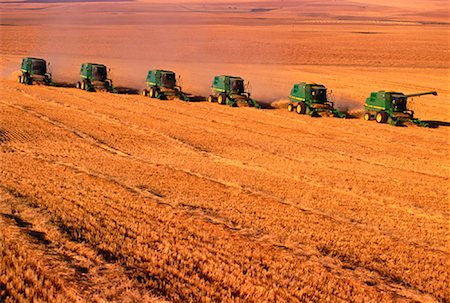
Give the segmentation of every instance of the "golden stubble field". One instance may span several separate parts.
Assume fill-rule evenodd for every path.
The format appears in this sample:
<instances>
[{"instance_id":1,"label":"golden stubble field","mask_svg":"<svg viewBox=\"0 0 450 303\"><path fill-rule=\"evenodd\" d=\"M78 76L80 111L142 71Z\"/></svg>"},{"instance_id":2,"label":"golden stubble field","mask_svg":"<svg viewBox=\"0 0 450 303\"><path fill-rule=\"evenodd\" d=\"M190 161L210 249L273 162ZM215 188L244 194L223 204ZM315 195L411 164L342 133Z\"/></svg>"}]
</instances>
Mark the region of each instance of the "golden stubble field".
<instances>
[{"instance_id":1,"label":"golden stubble field","mask_svg":"<svg viewBox=\"0 0 450 303\"><path fill-rule=\"evenodd\" d=\"M141 1L125 3L2 3L1 42L0 159L0 302L247 302L449 302L449 143L448 28L444 1L394 1L382 6L373 1L336 2L325 5L317 1L243 2L216 4ZM197 95L207 95L212 76L223 73L239 74L251 81L255 98L274 105L274 109L231 108L203 102L157 101L138 96L89 93L70 88L19 85L14 81L21 57L29 55L49 58L56 82L76 82L79 63L91 60L111 65L115 85L143 88L146 69L159 67L177 70L183 77L185 89ZM352 119L312 118L288 113L284 107L291 84L300 81L320 81L332 89L338 105L358 115L365 97L373 90L383 89L410 92L438 90L441 96L417 98L412 104L418 116L441 126L430 130L413 126L400 128Z\"/></svg>"}]
</instances>

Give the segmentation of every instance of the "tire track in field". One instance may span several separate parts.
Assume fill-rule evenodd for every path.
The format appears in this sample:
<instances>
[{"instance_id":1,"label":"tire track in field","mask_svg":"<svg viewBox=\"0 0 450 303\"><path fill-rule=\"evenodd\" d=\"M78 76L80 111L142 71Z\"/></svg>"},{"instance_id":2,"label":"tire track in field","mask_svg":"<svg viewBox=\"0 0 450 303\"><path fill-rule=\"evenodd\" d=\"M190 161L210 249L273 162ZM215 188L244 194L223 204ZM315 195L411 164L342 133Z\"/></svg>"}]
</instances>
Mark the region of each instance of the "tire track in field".
<instances>
[{"instance_id":1,"label":"tire track in field","mask_svg":"<svg viewBox=\"0 0 450 303\"><path fill-rule=\"evenodd\" d=\"M125 156L123 155L118 154L121 155L119 156L126 157L126 154ZM201 178L205 178L204 177L200 175L199 177ZM241 186L238 184L236 184L240 187L243 187ZM94 145L94 146L99 147L98 145ZM57 125L56 125L54 126L59 126ZM83 138L83 136L80 137ZM223 185L228 185L226 184L225 184ZM220 179L219 182L220 184Z\"/></svg>"},{"instance_id":2,"label":"tire track in field","mask_svg":"<svg viewBox=\"0 0 450 303\"><path fill-rule=\"evenodd\" d=\"M218 162L232 166L245 169L249 169L270 174L272 173L284 178L292 179L291 175L281 173L270 170L258 165L250 165L237 160L233 160L228 158L222 157L197 147L181 139L155 131L150 129L126 122L122 122L114 117L107 115L94 112L94 114L98 115L102 118L112 120L120 125L124 124L131 128L144 134L152 133L158 136L163 137L185 147L185 148L201 154ZM311 185L319 187L317 180L304 176L301 178L293 175L293 180L300 182L307 182ZM370 201L367 197L352 193L345 190L341 190L333 187L333 190L342 194L351 196L359 199L362 198L367 201ZM417 208L413 211L418 215L425 217L433 216L436 220L439 216L439 220L446 220L442 216L432 215L426 213L420 209ZM228 138L231 139L251 147L260 150L264 150L264 147L258 146L236 138ZM291 161L298 162L298 159L286 156L283 154L274 152L270 150L265 150L274 155ZM393 198L388 199L392 202L389 206L398 209L402 209L402 207L398 206ZM204 131L217 135L218 133L207 129ZM89 112L76 107L81 112L87 113ZM229 185L232 183L228 182L226 183Z\"/></svg>"},{"instance_id":3,"label":"tire track in field","mask_svg":"<svg viewBox=\"0 0 450 303\"><path fill-rule=\"evenodd\" d=\"M169 109L159 106L157 106L155 102L144 102L135 99L140 97L119 95L114 95L114 97L118 98L128 104L132 100L141 105L151 106L160 110L172 113L174 113L173 109ZM222 107L216 106L219 110L210 108L200 107L197 108L211 112L218 112L222 114L233 118L233 121L242 120L241 116L233 114L231 110L219 109ZM251 119L248 115L246 122L250 119L252 122L267 126L272 126L282 128L294 133L300 129L288 127L283 124L277 124L269 123L263 119L264 123L259 119ZM289 120L296 123L308 124L308 122L303 120L277 115L268 111L258 111L259 114L269 115L273 117L280 118L284 120ZM94 103L98 100L93 96L90 98L83 96L83 97L73 93L70 93L71 96L88 101L89 102ZM325 138L335 141L339 141L348 145L349 140L342 139L337 136L328 135ZM271 133L254 132L260 135L267 137L272 137L276 139L280 139L285 140L285 137L275 136ZM185 112L180 112L175 109L177 114L191 117L195 119L204 121L205 120L194 115L190 115ZM362 158L357 158L358 161L365 162L372 165L387 165L377 162L366 162L366 160ZM344 132L350 134L355 134L355 132L351 131L347 128L340 128L338 133L340 134ZM111 103L110 107L120 110L126 110L131 113L137 113L129 110L122 107L118 107ZM234 128L243 129L229 123L216 121L217 122ZM364 148L367 147L352 141L351 144ZM313 137L317 136L315 132L308 131L307 133ZM329 127L318 125L316 126L330 131ZM245 131L251 132L255 130L253 129L245 129ZM423 150L428 153L435 152L432 150ZM160 118L153 117L151 118L163 121L165 121ZM392 167L388 166L390 168L405 169L401 167ZM311 146L315 148L321 149L319 146ZM156 102L166 102L164 101L156 100ZM439 176L437 175L429 174L432 176ZM289 142L294 142L296 141L289 140ZM389 131L393 133L394 129ZM306 130L302 129L303 133ZM324 150L329 152L331 150ZM55 87L54 90L58 90Z\"/></svg>"},{"instance_id":4,"label":"tire track in field","mask_svg":"<svg viewBox=\"0 0 450 303\"><path fill-rule=\"evenodd\" d=\"M60 128L73 133L79 137L86 140L90 144L113 154L151 165L156 168L163 166L171 170L180 172L215 183L220 184L226 187L233 188L247 194L267 198L282 204L296 208L303 212L308 212L323 217L329 218L338 222L343 222L347 224L356 225L363 229L371 230L392 238L401 239L392 234L395 230L383 231L370 225L342 216L332 214L319 209L303 207L294 202L287 199L283 199L275 195L249 187L243 186L238 183L210 177L193 171L188 169L179 168L172 165L156 163L130 154L112 147L85 133L68 126L63 123L47 117L30 109L23 109L33 115ZM263 172L269 174L274 174L284 178L293 179L298 182L307 183L311 186L322 188L316 181L305 176L300 177L288 175L281 173L275 172L259 166L251 166L240 161L227 159L196 148L182 141L173 139L186 147L222 163L240 168ZM333 188L333 191L359 199L362 198L368 202L373 201L366 197L337 188ZM433 217L440 221L447 219L442 216L431 215L420 210L420 209L414 210L423 216ZM398 206L393 198L389 198L394 203L389 206L407 212L402 206ZM416 246L421 244L408 241L404 239L408 243L414 243ZM22 110L19 105L17 109Z\"/></svg>"},{"instance_id":5,"label":"tire track in field","mask_svg":"<svg viewBox=\"0 0 450 303\"><path fill-rule=\"evenodd\" d=\"M352 264L360 270L356 271L354 267L350 271L338 261L329 262L330 259L337 260L338 258L323 255L317 252L306 252L301 248L295 248L278 244L257 231L230 224L230 220L222 216L215 214L209 214L203 211L199 213L196 208L193 212L188 205L183 204L173 205L169 203L161 203L157 200L156 203L170 208L176 210L180 210L184 213L197 218L208 224L219 225L227 229L229 232L258 243L269 246L278 251L309 259L313 262L317 262L329 270L331 268L341 276L344 276L357 281L362 281L367 280L369 275L369 280L374 279L373 270L364 266L364 264ZM138 189L126 185L119 181L111 179L111 177L96 173L92 173L85 169L81 169L75 165L60 162L50 161L46 159L33 156L34 159L41 161L50 165L57 165L69 169L76 174L83 173L92 178L102 180L124 189L132 195L143 195ZM142 213L142 208L130 206L120 207L122 204L112 201L104 206L110 209L114 209L118 214L122 215L126 214L132 217L136 217L136 213ZM375 271L379 277L379 281L384 280L385 284L376 286L388 292L397 293L399 286L397 281L380 271ZM411 285L404 287L404 291L406 297L417 296L410 291L418 291L420 290ZM98 219L100 214L96 212L92 213L81 204L77 204L77 208L80 208ZM144 197L155 203L155 197L144 194ZM116 221L115 221L118 226L127 227ZM141 217L142 222L146 222L145 217ZM313 247L308 246L310 250Z\"/></svg>"},{"instance_id":6,"label":"tire track in field","mask_svg":"<svg viewBox=\"0 0 450 303\"><path fill-rule=\"evenodd\" d=\"M242 185L238 183L210 177L190 170L176 167L172 165L156 163L139 157L134 156L107 145L85 133L74 129L60 122L26 108L25 111L57 127L73 133L82 139L86 140L89 144L95 147L100 148L112 154L150 165L156 169L161 166L171 170L181 172L194 177L218 184L225 187L232 188L247 195L252 195L261 197L298 210L304 213L311 214L337 222L351 225L359 228L377 233L396 240L400 240L406 244L417 247L422 247L423 249L430 250L430 248L421 245L393 235L391 231L383 231L378 228L372 226L361 222L356 222L352 219L341 216L337 216L319 209L304 207L288 199L283 199L275 195L249 187ZM238 161L230 161L203 151L198 151L209 157L215 158L220 161L226 164L264 172L270 174L279 175L283 177L293 179L299 182L307 182L312 186L316 186L321 188L317 183L306 177L300 178L296 176L289 176L271 171L261 167L249 167L248 165ZM67 168L76 168L80 172L106 180L109 182L118 184L131 192L140 194L145 197L149 197L139 188L126 185L111 176L100 175L99 173L94 173L88 170L70 164L64 163ZM360 195L350 193L344 190L339 190L335 187L334 191L354 197L361 199ZM152 197L160 203L172 205L156 194L152 193ZM370 202L369 198L364 197L364 199ZM57 165L63 162L56 162ZM428 213L423 215L431 216ZM22 109L19 105L17 109ZM191 146L187 145L188 149ZM439 218L444 220L446 218Z\"/></svg>"},{"instance_id":7,"label":"tire track in field","mask_svg":"<svg viewBox=\"0 0 450 303\"><path fill-rule=\"evenodd\" d=\"M446 180L448 179L448 177L415 170L387 165L383 163L376 162L364 159L360 157L341 151L336 152L335 150L318 146L311 143L307 147L311 147L331 154L338 154L344 157L348 158L373 166L377 166L385 168L389 170L393 169L409 173L413 173L435 178ZM233 140L259 150L266 151L272 154L292 161L299 162L298 159L285 156L285 155L268 150L264 147L250 144L244 140L228 137L228 139ZM270 137L274 139L281 140L292 143L297 144L298 142L294 140L258 131L252 129L252 132L265 137ZM95 113L103 118L112 119L122 125L126 125L130 127L130 124L121 121L109 115ZM51 102L59 104L66 107L75 108L83 112L88 112L72 105L68 106L61 102L50 100ZM199 120L204 120L192 115L188 115L183 112L176 112L179 114L184 115ZM237 129L241 129L230 123L220 122L222 124ZM205 128L204 131L217 135L218 133ZM22 91L25 95L35 100L37 98ZM158 107L159 109L173 113L173 111L164 108ZM163 135L170 139L174 139L179 141L181 140L167 135ZM153 130L149 130L153 133L160 136L163 134L158 133ZM173 120L172 123L183 125L183 124ZM335 139L348 144L348 141L344 140ZM308 132L312 136L316 135L312 132ZM331 166L326 169L335 170ZM133 129L139 129L134 124ZM283 126L278 126L280 127L292 130ZM260 121L254 120L254 121L262 124ZM118 109L124 109L122 108L114 107ZM161 119L155 118L156 119L161 121ZM47 98L46 101L50 101ZM90 102L94 102L91 99ZM245 131L249 131L247 128Z\"/></svg>"},{"instance_id":8,"label":"tire track in field","mask_svg":"<svg viewBox=\"0 0 450 303\"><path fill-rule=\"evenodd\" d=\"M175 140L178 144L183 144L186 148L202 154L207 157L209 157L218 162L244 169L250 169L254 171L258 171L270 174L275 174L283 178L288 178L292 179L292 177L287 175L269 170L257 165L254 167L240 161L232 160L218 156L197 148L197 147L190 144L177 138L175 138L169 135L165 135L165 137L171 140ZM205 179L205 177L210 179L210 181L217 182L233 187L237 189L243 190L242 186L238 183L215 179L212 179L201 174L195 173L197 177ZM446 219L442 216L431 215L415 207L414 211L417 215L421 215L423 217L429 217L431 216L441 221ZM295 177L294 179L299 182L306 182L314 186L321 188L317 181L310 178L303 177L301 178ZM351 196L361 200L361 196L354 193L350 193L349 191L333 188L333 190L342 194ZM395 199L391 198L389 200L393 202L389 207L393 207L397 209L401 209L405 212L410 212L410 209L405 210L403 206L397 205ZM354 221L346 217L338 216L353 223ZM171 166L167 167L173 170L179 170L178 168ZM184 170L185 173L192 174L192 170ZM271 195L264 191L260 191L260 194L266 194ZM364 200L369 201L368 197L362 196ZM259 191L252 188L249 189L253 191ZM273 196L282 201L283 200L274 195ZM291 204L298 205L297 203L288 202ZM318 209L313 209L317 211L324 212ZM388 232L391 233L395 231L391 230ZM142 159L140 158L136 160L142 161ZM117 118L113 120L117 122ZM327 215L332 216L328 212ZM297 161L291 158L290 160ZM156 163L150 162L154 165Z\"/></svg>"},{"instance_id":9,"label":"tire track in field","mask_svg":"<svg viewBox=\"0 0 450 303\"><path fill-rule=\"evenodd\" d=\"M113 147L107 144L101 140L94 137L93 136L81 131L74 128L70 127L63 123L54 119L50 118L45 115L23 106L17 105L7 104L10 106L21 111L28 113L61 129L63 129L75 135L80 138L84 139L92 145L96 146L110 153L115 154L119 156L126 157L131 156L127 153Z\"/></svg>"},{"instance_id":10,"label":"tire track in field","mask_svg":"<svg viewBox=\"0 0 450 303\"><path fill-rule=\"evenodd\" d=\"M156 168L159 166L164 166L173 170L183 172L190 175L209 180L209 181L237 189L255 193L259 195L269 195L281 203L291 205L292 203L283 202L283 199L267 193L253 189L243 187L241 184L209 177L199 173L186 169L178 168L171 165L155 163L130 154L108 145L92 136L46 116L30 109L25 108L21 106L14 106L15 108L29 113L55 126L63 129L74 134L79 137L85 140L90 144L103 149L110 153L115 154L119 156L128 158L151 165ZM232 166L245 169L249 169L269 174L274 174L278 176L299 182L307 182L309 185L321 188L317 181L305 176L300 177L272 171L257 165L250 165L237 160L233 160L216 155L198 148L186 142L168 135L163 135L168 139L183 146L188 149L201 154L218 162ZM360 195L355 194L333 187L333 191L361 199ZM315 209L300 209L303 211L316 211L327 216L331 217L331 214ZM351 219L340 217L349 223L354 223ZM293 161L299 161L292 158L284 157ZM153 131L155 134L160 135L161 134Z\"/></svg>"},{"instance_id":11,"label":"tire track in field","mask_svg":"<svg viewBox=\"0 0 450 303\"><path fill-rule=\"evenodd\" d=\"M150 129L125 122L122 121L112 116L99 113L93 111L89 111L70 105L66 106L64 103L51 100L53 102L65 107L72 108L84 113L90 113L95 115L106 121L113 122L121 126L126 125L126 126L146 135L151 134L162 137L179 145L181 145L192 151L200 153L206 156L211 157L217 161L230 164L244 168L245 167L249 167L251 166L240 161L222 157L191 144L185 140ZM282 154L264 148L263 146L251 144L243 140L231 137L227 137L227 139L235 141L255 149L265 151L275 156L303 164L298 159L286 156ZM251 165L261 171L270 172L272 171L256 164ZM218 135L218 133L205 128L205 131L214 135ZM35 99L33 96L29 96ZM332 169L329 166L328 169Z\"/></svg>"},{"instance_id":12,"label":"tire track in field","mask_svg":"<svg viewBox=\"0 0 450 303\"><path fill-rule=\"evenodd\" d=\"M409 173L413 173L439 179L447 180L448 177L410 169L403 167L393 166L378 162L371 161L342 151L337 152L333 149L322 147L309 142L308 146L317 150L324 151L333 154L339 154L345 158L349 158L372 166L377 166L392 170L403 171ZM291 143L298 144L298 141L283 137L278 136L271 133L262 132L258 131L253 128L250 129L246 128L244 129L239 127L234 124L215 120L216 122L241 131L245 131L265 137L270 137L274 139L281 140ZM194 115L190 115L185 112L176 111L177 114L193 118L197 120L203 121L205 120ZM271 124L272 126L285 129L289 131L293 134L299 130L276 124ZM335 141L339 141L346 144L350 143L346 140L340 139L337 137L327 137ZM247 117L251 121L268 127L268 123L264 123L259 120L251 119ZM242 118L228 113L230 112L221 112L222 114L230 116L237 120ZM173 114L172 110L152 105L154 107L156 107L161 110L169 112ZM307 122L302 120L290 118L290 120L307 124ZM317 134L311 131L306 131L311 137L315 137ZM248 142L241 140L241 143L251 146ZM183 124L173 120L172 123ZM270 113L261 111L261 113L268 114ZM365 146L357 144L360 148ZM305 134L305 129L301 131ZM238 140L236 137L234 140ZM355 144L353 141L351 144ZM428 149L427 152L431 152ZM354 132L347 132L350 133Z\"/></svg>"},{"instance_id":13,"label":"tire track in field","mask_svg":"<svg viewBox=\"0 0 450 303\"><path fill-rule=\"evenodd\" d=\"M246 144L246 142L242 141L240 141L241 143ZM258 147L255 148L261 149L262 148L258 146ZM295 162L295 159L290 158L290 160L294 160ZM253 145L254 146L251 145L248 146L256 147ZM281 154L277 154L275 155L279 155Z\"/></svg>"},{"instance_id":14,"label":"tire track in field","mask_svg":"<svg viewBox=\"0 0 450 303\"><path fill-rule=\"evenodd\" d=\"M409 169L402 167L398 167L387 165L383 163L367 160L350 154L345 152L338 152L341 156L350 158L363 163L373 166L378 166L390 169L394 169L407 172L411 172L428 176L430 177L445 178L445 177L438 175ZM264 137L271 137L275 139L282 140L287 142L298 143L298 142L284 137L276 136L271 133L260 132L255 130L253 129L245 129L245 131L253 132ZM139 100L131 99L136 103L147 105L149 105L163 111L169 112L173 114L173 110L158 106L156 106L154 102L147 102L143 103ZM218 111L221 113L228 116L233 117L233 121L242 120L240 116L232 114L232 111L220 110ZM297 132L299 128L291 128L284 125L270 123L270 125L285 129L293 133ZM309 147L312 147L318 150L329 152L329 153L336 154L334 150L320 147L309 142ZM345 144L349 144L348 140L341 139L337 136L328 135L324 138L341 142ZM187 116L198 120L205 121L197 116L178 111L175 109L177 114ZM72 93L71 95L84 100L95 103L95 98L90 98L82 97ZM308 122L298 119L282 117L285 121L287 119L299 124L299 122L306 124ZM114 96L128 103L131 98L120 95ZM235 128L242 130L242 129L233 124L216 121L216 122ZM281 117L267 111L259 111L259 113L273 116L274 117ZM269 125L265 119L265 124L259 120L251 119L252 122L264 125L265 126ZM339 133L345 132L350 134L354 134L354 132L348 130L348 128L344 129L340 128ZM111 106L119 110L124 110L124 107L118 107L111 103ZM351 145L356 145L362 148L366 147L351 141ZM314 138L316 133L310 131L306 132ZM198 107L204 109L210 112L214 110L208 108ZM152 116L152 118L162 121L162 119ZM434 151L426 150L427 154ZM245 140L239 142L246 144ZM325 128L325 126L317 125L320 127ZM440 152L435 154L437 154L441 156ZM301 132L305 132L303 128Z\"/></svg>"},{"instance_id":15,"label":"tire track in field","mask_svg":"<svg viewBox=\"0 0 450 303\"><path fill-rule=\"evenodd\" d=\"M241 115L232 114L235 109L231 109L224 107L228 110L220 110L221 106L218 106L219 110L211 109L213 108L198 107L209 112L218 112L226 116L232 117L231 121L241 121L246 122L250 121L256 124L267 126L275 127L288 130L290 134L296 134L300 129L303 133L306 129L295 127L289 127L284 124L272 123L262 119L255 119L248 115L243 119ZM348 144L348 141L339 137L342 133L355 134L355 132L348 129L348 127L342 126L333 134L327 134L326 136L320 130L316 131L306 131L311 136L316 138L318 131L322 137L330 140L342 142ZM288 117L284 115L275 114L275 112L271 110L262 110L257 112L260 115L267 115L282 121L284 122L288 120L297 124L307 125L309 122L302 119ZM194 115L190 115L184 111L176 111L177 114L193 117L202 121L202 119ZM317 124L315 126L330 132L330 126ZM147 103L154 107L166 111L174 112L171 110L157 106L152 102ZM395 128L388 129L389 132L396 134ZM252 132L256 129L252 128L244 130ZM271 133L267 134L263 132L264 136L269 135L267 136L274 135ZM228 124L227 125L237 128L235 124ZM422 150L426 152L435 152L425 149ZM320 121L311 117L311 121L315 120ZM371 142L371 139L366 139L367 142ZM362 145L356 144L361 147L367 147ZM215 121L219 123L226 124L223 122ZM282 137L275 137L281 139L285 139ZM351 142L354 146L355 142Z\"/></svg>"},{"instance_id":16,"label":"tire track in field","mask_svg":"<svg viewBox=\"0 0 450 303\"><path fill-rule=\"evenodd\" d=\"M115 295L124 298L128 295L132 295L137 299L136 293L130 293L126 284L136 286L136 282L130 279L123 267L108 262L98 257L97 253L83 243L72 241L54 223L49 212L45 209L40 208L25 195L0 183L0 226L4 221L8 229L8 237L20 242L21 248L39 257L39 266L44 269L45 276L64 281L64 285L73 297L68 301L76 299L76 302L92 302L101 293L102 289L114 289ZM139 302L157 302L156 299L139 292ZM2 217L8 219L8 221L2 220ZM10 214L19 210L15 215ZM125 283L123 287L117 286ZM103 294L103 300L107 295Z\"/></svg>"},{"instance_id":17,"label":"tire track in field","mask_svg":"<svg viewBox=\"0 0 450 303\"><path fill-rule=\"evenodd\" d=\"M375 277L373 270L364 266L364 264L352 264L353 268L349 271L336 257L326 256L316 251L311 251L312 246L308 246L309 252L304 252L304 247L296 248L278 244L257 231L252 231L229 223L231 221L217 214L209 214L203 211L199 213L196 209L192 210L188 205L183 204L173 205L156 201L156 203L184 213L199 219L208 224L219 225L225 228L230 233L260 244L271 247L277 251L290 254L294 256L304 258L318 264L324 268L334 271L337 275L356 281L363 281L372 280L383 281L383 285L377 284L377 288L381 289L394 295L399 293L399 287L401 287L403 295L407 298L417 297L417 292L421 291L412 285L404 285L400 286L397 281L384 273L380 271L375 271ZM50 165L57 165L68 169L77 174L82 173L92 178L102 180L124 189L132 195L142 195L142 192L134 188L112 179L108 176L104 176L97 173L90 173L89 171L70 164L52 161L37 157L32 158ZM123 216L125 214L135 219L137 213L142 213L142 208L129 205L123 208L121 204L111 200L110 204L106 202L105 207ZM77 203L77 207L87 213L101 221L102 218L111 220L111 213L103 215L97 212L93 213L81 204ZM155 198L144 194L144 198L148 199L155 204ZM128 227L117 221L114 221L116 225L124 228ZM140 220L147 224L145 215Z\"/></svg>"}]
</instances>

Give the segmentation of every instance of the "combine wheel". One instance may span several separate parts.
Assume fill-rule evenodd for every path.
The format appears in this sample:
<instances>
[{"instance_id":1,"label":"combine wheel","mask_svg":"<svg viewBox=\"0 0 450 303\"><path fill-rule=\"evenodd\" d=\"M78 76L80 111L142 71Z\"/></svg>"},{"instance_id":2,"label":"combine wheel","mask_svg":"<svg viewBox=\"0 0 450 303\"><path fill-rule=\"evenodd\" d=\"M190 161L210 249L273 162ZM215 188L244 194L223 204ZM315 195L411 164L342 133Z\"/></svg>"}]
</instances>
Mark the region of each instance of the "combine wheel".
<instances>
[{"instance_id":1,"label":"combine wheel","mask_svg":"<svg viewBox=\"0 0 450 303\"><path fill-rule=\"evenodd\" d=\"M227 97L225 93L221 93L218 97L218 103L221 105L226 104L226 101Z\"/></svg>"},{"instance_id":2,"label":"combine wheel","mask_svg":"<svg viewBox=\"0 0 450 303\"><path fill-rule=\"evenodd\" d=\"M149 94L150 98L156 98L157 92L155 87L151 87L149 91Z\"/></svg>"},{"instance_id":3,"label":"combine wheel","mask_svg":"<svg viewBox=\"0 0 450 303\"><path fill-rule=\"evenodd\" d=\"M293 112L295 107L294 108L294 104L290 103L287 108L289 112Z\"/></svg>"},{"instance_id":4,"label":"combine wheel","mask_svg":"<svg viewBox=\"0 0 450 303\"><path fill-rule=\"evenodd\" d=\"M211 95L209 95L208 98L208 102L212 103L213 102L215 101L215 97Z\"/></svg>"},{"instance_id":5,"label":"combine wheel","mask_svg":"<svg viewBox=\"0 0 450 303\"><path fill-rule=\"evenodd\" d=\"M142 95L146 97L149 95L149 91L147 89L143 89L142 91Z\"/></svg>"},{"instance_id":6,"label":"combine wheel","mask_svg":"<svg viewBox=\"0 0 450 303\"><path fill-rule=\"evenodd\" d=\"M51 80L48 75L45 75L44 78L44 85L48 85L47 86L51 84Z\"/></svg>"},{"instance_id":7,"label":"combine wheel","mask_svg":"<svg viewBox=\"0 0 450 303\"><path fill-rule=\"evenodd\" d=\"M83 88L85 90L89 92L94 91L96 90L90 85L92 84L88 81L84 82L82 82Z\"/></svg>"},{"instance_id":8,"label":"combine wheel","mask_svg":"<svg viewBox=\"0 0 450 303\"><path fill-rule=\"evenodd\" d=\"M29 85L33 84L32 83L32 78L28 76L23 76L23 83Z\"/></svg>"},{"instance_id":9,"label":"combine wheel","mask_svg":"<svg viewBox=\"0 0 450 303\"><path fill-rule=\"evenodd\" d=\"M20 82L24 84L29 84L29 79L27 75L23 75L21 76L20 77Z\"/></svg>"},{"instance_id":10,"label":"combine wheel","mask_svg":"<svg viewBox=\"0 0 450 303\"><path fill-rule=\"evenodd\" d=\"M297 106L296 110L298 114L305 114L306 112L306 104L302 101L303 102L299 102Z\"/></svg>"},{"instance_id":11,"label":"combine wheel","mask_svg":"<svg viewBox=\"0 0 450 303\"><path fill-rule=\"evenodd\" d=\"M370 113L368 112L367 111L364 115L364 120L368 121L372 120L370 119L372 118Z\"/></svg>"},{"instance_id":12,"label":"combine wheel","mask_svg":"<svg viewBox=\"0 0 450 303\"><path fill-rule=\"evenodd\" d=\"M83 80L83 82L81 82L80 87L81 90L86 90L86 84Z\"/></svg>"},{"instance_id":13,"label":"combine wheel","mask_svg":"<svg viewBox=\"0 0 450 303\"><path fill-rule=\"evenodd\" d=\"M76 86L77 89L81 89L81 84L82 83L78 82L77 81Z\"/></svg>"},{"instance_id":14,"label":"combine wheel","mask_svg":"<svg viewBox=\"0 0 450 303\"><path fill-rule=\"evenodd\" d=\"M386 123L388 119L388 116L386 112L385 111L381 111L377 113L375 118L378 123Z\"/></svg>"},{"instance_id":15,"label":"combine wheel","mask_svg":"<svg viewBox=\"0 0 450 303\"><path fill-rule=\"evenodd\" d=\"M23 83L22 77L23 78L20 74L20 76L18 76L18 81L19 83Z\"/></svg>"}]
</instances>

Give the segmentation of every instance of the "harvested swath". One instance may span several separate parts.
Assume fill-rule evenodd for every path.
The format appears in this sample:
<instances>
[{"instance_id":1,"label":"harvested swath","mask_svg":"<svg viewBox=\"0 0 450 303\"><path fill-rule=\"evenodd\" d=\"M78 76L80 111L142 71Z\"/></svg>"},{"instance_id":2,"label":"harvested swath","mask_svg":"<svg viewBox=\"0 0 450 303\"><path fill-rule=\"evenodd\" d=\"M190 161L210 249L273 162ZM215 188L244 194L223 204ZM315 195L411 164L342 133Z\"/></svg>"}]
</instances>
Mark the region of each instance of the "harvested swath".
<instances>
[{"instance_id":1,"label":"harvested swath","mask_svg":"<svg viewBox=\"0 0 450 303\"><path fill-rule=\"evenodd\" d=\"M9 114L3 117L11 132L29 133L34 129L40 130L35 140L13 143L21 152L4 158L1 176L9 190L34 198L30 204L51 214L52 224L75 243L85 244L106 262L123 268L142 291L149 291L174 301L222 300L227 301L247 300L260 301L265 298L287 301L297 300L390 301L399 296L408 300L428 301L447 300L446 285L449 279L445 266L449 259L446 247L448 214L445 204L448 186L446 170L438 164L447 153L444 129L432 134L417 128L408 129L387 128L383 135L386 141L374 147L366 132L378 132L377 128L369 129L363 121L311 120L307 117L290 119L285 110L260 111L219 107L206 103L188 104L175 101L151 102L138 96L87 95L80 91L41 87L21 87L23 95L18 103L13 91L5 90L9 101L1 102ZM400 133L407 139L398 147L388 143ZM396 171L395 181L385 179L386 172ZM407 154L413 156L408 167L402 164ZM301 134L291 135L301 126ZM16 121L19 115L23 118L19 126Z\"/></svg>"}]
</instances>

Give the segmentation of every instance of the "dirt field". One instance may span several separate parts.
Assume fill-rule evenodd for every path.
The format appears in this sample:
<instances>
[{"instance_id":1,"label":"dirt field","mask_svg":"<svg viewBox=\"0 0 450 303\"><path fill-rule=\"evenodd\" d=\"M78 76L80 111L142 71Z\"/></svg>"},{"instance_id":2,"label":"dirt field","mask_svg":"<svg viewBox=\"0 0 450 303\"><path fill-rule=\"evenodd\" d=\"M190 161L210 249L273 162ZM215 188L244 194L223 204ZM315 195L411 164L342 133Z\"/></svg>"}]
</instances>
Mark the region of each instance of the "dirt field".
<instances>
[{"instance_id":1,"label":"dirt field","mask_svg":"<svg viewBox=\"0 0 450 303\"><path fill-rule=\"evenodd\" d=\"M0 301L11 302L65 302L450 302L449 187L450 132L449 42L448 5L446 1L392 1L383 6L374 1L336 1L323 3L316 1L235 1L230 4L204 4L200 1L140 1L125 3L27 3L1 2L0 39ZM49 59L56 82L77 82L80 63L91 60L110 65L115 85L143 89L147 69L160 67L181 73L186 91L205 97L214 74L238 74L251 81L255 99L274 105L272 109L232 108L204 102L159 101L136 95L90 93L71 88L21 85L15 81L21 57L31 55ZM395 127L354 119L313 118L289 113L284 107L293 82L318 81L332 89L339 107L359 116L365 98L372 90L387 89L408 93L437 90L440 97L417 97L412 104L417 116L431 122L437 128Z\"/></svg>"}]
</instances>

